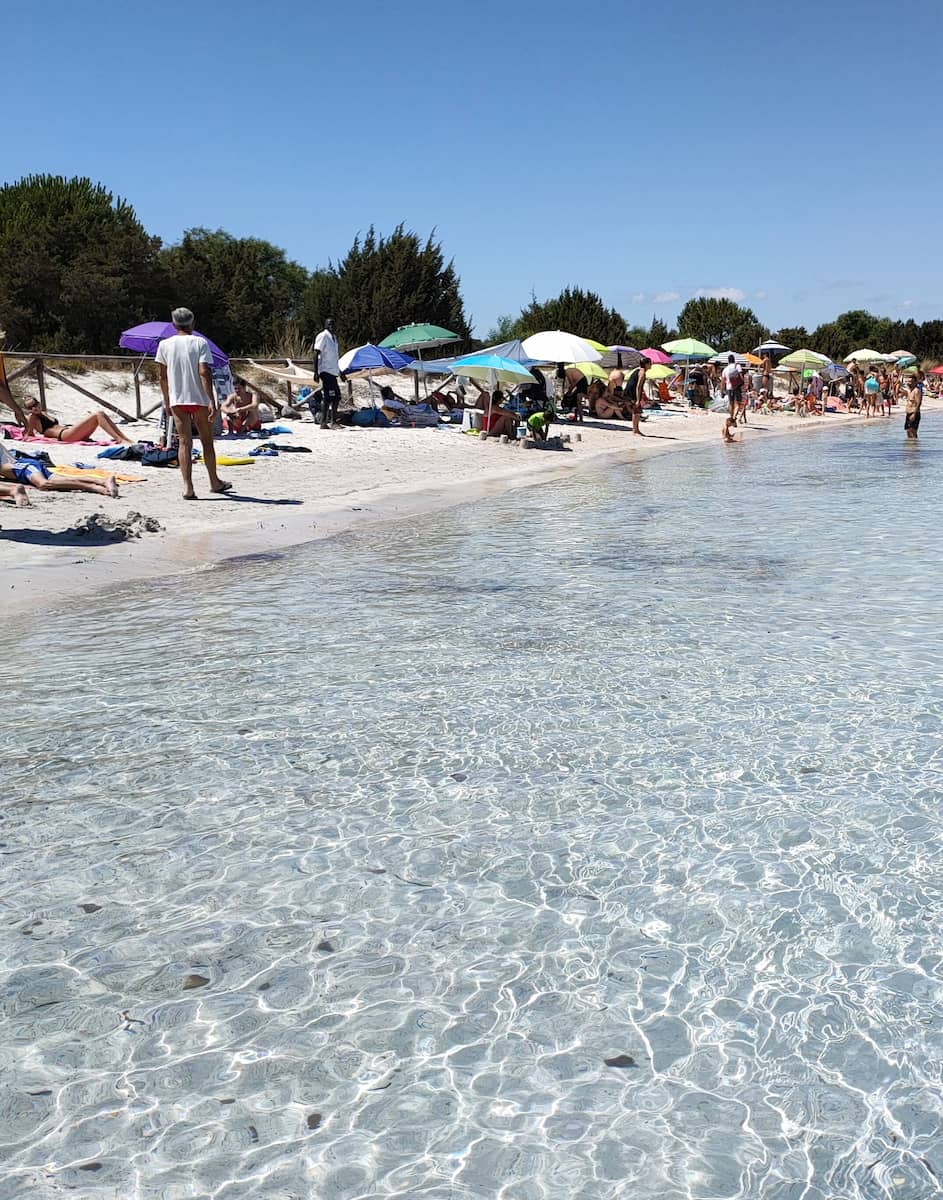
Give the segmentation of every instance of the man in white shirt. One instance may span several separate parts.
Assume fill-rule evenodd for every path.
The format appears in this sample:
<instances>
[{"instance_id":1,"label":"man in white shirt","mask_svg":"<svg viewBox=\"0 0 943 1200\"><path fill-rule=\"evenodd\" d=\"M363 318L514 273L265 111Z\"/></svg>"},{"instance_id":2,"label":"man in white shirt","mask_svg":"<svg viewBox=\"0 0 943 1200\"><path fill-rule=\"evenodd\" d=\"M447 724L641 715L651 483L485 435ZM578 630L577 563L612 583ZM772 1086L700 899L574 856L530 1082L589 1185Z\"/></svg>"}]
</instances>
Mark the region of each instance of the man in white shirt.
<instances>
[{"instance_id":1,"label":"man in white shirt","mask_svg":"<svg viewBox=\"0 0 943 1200\"><path fill-rule=\"evenodd\" d=\"M741 404L743 385L743 377L734 355L729 353L727 363L722 372L723 385L727 397L730 417L734 419Z\"/></svg>"},{"instance_id":2,"label":"man in white shirt","mask_svg":"<svg viewBox=\"0 0 943 1200\"><path fill-rule=\"evenodd\" d=\"M164 404L168 417L172 414L178 438L178 464L183 478L185 499L196 499L192 479L193 424L197 428L212 493L223 493L232 489L232 483L221 480L218 475L211 423L217 408L212 375L212 354L205 339L193 332L194 315L188 308L178 307L170 314L176 333L159 343L156 355Z\"/></svg>"},{"instance_id":3,"label":"man in white shirt","mask_svg":"<svg viewBox=\"0 0 943 1200\"><path fill-rule=\"evenodd\" d=\"M338 346L334 331L334 320L330 317L326 319L324 329L317 335L314 345L313 373L320 378L322 389L321 416L321 428L325 429L337 423L337 414L340 397L338 378L339 373Z\"/></svg>"}]
</instances>

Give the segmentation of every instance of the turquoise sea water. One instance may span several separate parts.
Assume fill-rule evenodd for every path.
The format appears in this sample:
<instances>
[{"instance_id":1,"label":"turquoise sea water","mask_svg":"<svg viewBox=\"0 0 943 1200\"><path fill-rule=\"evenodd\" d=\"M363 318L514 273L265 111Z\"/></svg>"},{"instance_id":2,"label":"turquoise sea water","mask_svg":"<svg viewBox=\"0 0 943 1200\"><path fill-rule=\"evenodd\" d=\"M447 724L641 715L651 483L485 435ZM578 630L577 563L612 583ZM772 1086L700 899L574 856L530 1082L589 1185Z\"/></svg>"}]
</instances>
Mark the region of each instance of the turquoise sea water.
<instances>
[{"instance_id":1,"label":"turquoise sea water","mask_svg":"<svg viewBox=\"0 0 943 1200\"><path fill-rule=\"evenodd\" d=\"M0 1196L29 1198L446 1197L820 1200L938 1195L943 1189L943 920L940 595L942 439L930 430L907 446L896 424L696 451L591 473L422 519L131 590L0 632L7 681L0 716Z\"/></svg>"}]
</instances>

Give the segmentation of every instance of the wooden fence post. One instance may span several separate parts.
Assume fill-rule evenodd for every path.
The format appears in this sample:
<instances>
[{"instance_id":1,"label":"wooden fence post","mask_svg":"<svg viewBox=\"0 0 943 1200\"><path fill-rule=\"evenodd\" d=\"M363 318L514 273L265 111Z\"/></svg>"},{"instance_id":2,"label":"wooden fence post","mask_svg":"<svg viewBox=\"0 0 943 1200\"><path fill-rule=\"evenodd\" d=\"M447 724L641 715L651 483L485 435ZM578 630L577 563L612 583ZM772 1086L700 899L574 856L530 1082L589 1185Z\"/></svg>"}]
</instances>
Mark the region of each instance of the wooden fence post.
<instances>
[{"instance_id":1,"label":"wooden fence post","mask_svg":"<svg viewBox=\"0 0 943 1200\"><path fill-rule=\"evenodd\" d=\"M46 409L46 399L44 373L44 365L41 359L37 358L34 362L40 405L44 412Z\"/></svg>"},{"instance_id":2,"label":"wooden fence post","mask_svg":"<svg viewBox=\"0 0 943 1200\"><path fill-rule=\"evenodd\" d=\"M142 402L140 382L139 376L140 362L133 366L133 378L135 394L135 409L136 417L139 421L142 416Z\"/></svg>"}]
</instances>

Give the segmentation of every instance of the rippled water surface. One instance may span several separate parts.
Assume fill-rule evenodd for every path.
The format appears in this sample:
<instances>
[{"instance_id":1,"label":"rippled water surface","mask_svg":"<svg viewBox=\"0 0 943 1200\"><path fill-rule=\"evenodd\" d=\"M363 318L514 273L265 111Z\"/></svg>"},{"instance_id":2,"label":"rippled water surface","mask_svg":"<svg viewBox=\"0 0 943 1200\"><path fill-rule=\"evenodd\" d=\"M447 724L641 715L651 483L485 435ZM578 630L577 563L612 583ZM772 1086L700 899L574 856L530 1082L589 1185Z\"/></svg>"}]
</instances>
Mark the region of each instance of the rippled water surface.
<instances>
[{"instance_id":1,"label":"rippled water surface","mask_svg":"<svg viewBox=\"0 0 943 1200\"><path fill-rule=\"evenodd\" d=\"M7 676L0 716L0 1196L33 1198L444 1197L818 1200L936 1196L943 1186L943 871L941 867L941 438L906 446L895 426L701 450L591 473L430 517L130 591L0 633Z\"/></svg>"}]
</instances>

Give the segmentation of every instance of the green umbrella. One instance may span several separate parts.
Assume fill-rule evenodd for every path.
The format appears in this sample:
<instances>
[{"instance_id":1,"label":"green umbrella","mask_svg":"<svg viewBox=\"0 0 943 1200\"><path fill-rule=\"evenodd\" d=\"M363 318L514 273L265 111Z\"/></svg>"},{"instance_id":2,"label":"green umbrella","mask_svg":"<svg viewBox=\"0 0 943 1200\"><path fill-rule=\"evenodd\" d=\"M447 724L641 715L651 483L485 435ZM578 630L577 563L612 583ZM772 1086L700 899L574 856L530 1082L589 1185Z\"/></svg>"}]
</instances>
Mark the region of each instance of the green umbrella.
<instances>
[{"instance_id":1,"label":"green umbrella","mask_svg":"<svg viewBox=\"0 0 943 1200\"><path fill-rule=\"evenodd\" d=\"M662 349L673 356L684 358L712 357L716 352L714 348L694 338L682 338L662 345Z\"/></svg>"},{"instance_id":2,"label":"green umbrella","mask_svg":"<svg viewBox=\"0 0 943 1200\"><path fill-rule=\"evenodd\" d=\"M699 359L712 357L716 353L714 348L694 338L682 338L662 345L662 349L676 358L689 360L693 358ZM685 366L684 389L687 392L688 368L687 361Z\"/></svg>"},{"instance_id":3,"label":"green umbrella","mask_svg":"<svg viewBox=\"0 0 943 1200\"><path fill-rule=\"evenodd\" d=\"M461 340L461 336L441 327L426 323L415 323L400 327L381 342L379 346L386 349L395 349L402 352L415 352L421 364L423 348L429 349ZM416 400L419 396L419 371L414 372ZM423 375L424 392L428 397L428 391L425 375Z\"/></svg>"},{"instance_id":4,"label":"green umbrella","mask_svg":"<svg viewBox=\"0 0 943 1200\"><path fill-rule=\"evenodd\" d=\"M817 367L823 366L829 362L827 357L807 349L798 349L783 357L779 363L779 367L794 368L799 368L808 366Z\"/></svg>"},{"instance_id":5,"label":"green umbrella","mask_svg":"<svg viewBox=\"0 0 943 1200\"><path fill-rule=\"evenodd\" d=\"M436 347L461 340L461 336L436 325L421 323L416 323L400 327L380 342L380 347L397 349L404 352L419 351Z\"/></svg>"}]
</instances>

